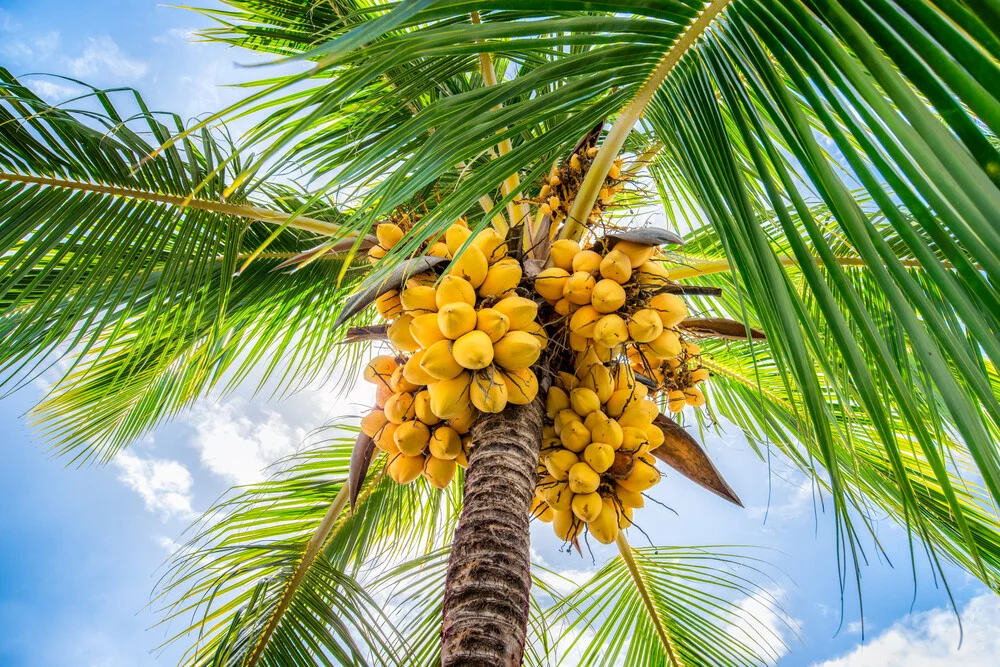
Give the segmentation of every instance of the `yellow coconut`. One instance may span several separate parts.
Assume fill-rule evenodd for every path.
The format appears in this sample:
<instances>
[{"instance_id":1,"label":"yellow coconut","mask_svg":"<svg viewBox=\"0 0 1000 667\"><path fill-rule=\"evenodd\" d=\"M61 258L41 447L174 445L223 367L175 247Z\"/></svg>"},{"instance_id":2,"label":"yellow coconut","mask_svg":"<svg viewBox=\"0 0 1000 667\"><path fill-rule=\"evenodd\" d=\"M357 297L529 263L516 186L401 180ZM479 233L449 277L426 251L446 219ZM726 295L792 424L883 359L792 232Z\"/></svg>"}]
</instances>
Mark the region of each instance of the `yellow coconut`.
<instances>
[{"instance_id":1,"label":"yellow coconut","mask_svg":"<svg viewBox=\"0 0 1000 667\"><path fill-rule=\"evenodd\" d=\"M627 408L641 400L642 396L637 393L634 389L623 389L614 391L605 403L605 409L608 415L613 418L617 418L621 416Z\"/></svg>"},{"instance_id":2,"label":"yellow coconut","mask_svg":"<svg viewBox=\"0 0 1000 667\"><path fill-rule=\"evenodd\" d=\"M451 257L446 244L442 242L433 243L427 250L426 253L429 256L447 258Z\"/></svg>"},{"instance_id":3,"label":"yellow coconut","mask_svg":"<svg viewBox=\"0 0 1000 667\"><path fill-rule=\"evenodd\" d=\"M600 543L607 545L616 541L619 531L617 516L614 508L608 499L603 499L602 504L602 509L598 516L591 522L587 523L588 534Z\"/></svg>"},{"instance_id":4,"label":"yellow coconut","mask_svg":"<svg viewBox=\"0 0 1000 667\"><path fill-rule=\"evenodd\" d=\"M579 384L578 378L574 375L565 371L560 371L557 375L557 384L563 389L568 392L576 388Z\"/></svg>"},{"instance_id":5,"label":"yellow coconut","mask_svg":"<svg viewBox=\"0 0 1000 667\"><path fill-rule=\"evenodd\" d=\"M432 456L439 459L456 459L462 452L462 445L460 436L454 429L448 426L440 426L435 429L429 440L428 449Z\"/></svg>"},{"instance_id":6,"label":"yellow coconut","mask_svg":"<svg viewBox=\"0 0 1000 667\"><path fill-rule=\"evenodd\" d=\"M591 303L592 295L596 282L594 276L589 273L583 272L574 272L566 281L564 286L563 295L569 302L579 305L585 305Z\"/></svg>"},{"instance_id":7,"label":"yellow coconut","mask_svg":"<svg viewBox=\"0 0 1000 667\"><path fill-rule=\"evenodd\" d=\"M574 514L582 521L588 523L597 519L603 509L603 505L601 497L597 492L576 494L572 500L571 507Z\"/></svg>"},{"instance_id":8,"label":"yellow coconut","mask_svg":"<svg viewBox=\"0 0 1000 667\"><path fill-rule=\"evenodd\" d=\"M402 290L400 296L401 302L405 311L410 314L417 315L424 313L432 313L437 311L436 296L436 291L434 287L429 285L419 285Z\"/></svg>"},{"instance_id":9,"label":"yellow coconut","mask_svg":"<svg viewBox=\"0 0 1000 667\"><path fill-rule=\"evenodd\" d=\"M572 268L573 272L580 272L593 273L599 270L600 264L603 258L600 254L592 250L582 250L573 257L572 264Z\"/></svg>"},{"instance_id":10,"label":"yellow coconut","mask_svg":"<svg viewBox=\"0 0 1000 667\"><path fill-rule=\"evenodd\" d=\"M634 341L641 343L648 343L659 337L663 331L663 327L662 322L657 312L651 309L642 309L632 314L629 318L628 325L629 334Z\"/></svg>"},{"instance_id":11,"label":"yellow coconut","mask_svg":"<svg viewBox=\"0 0 1000 667\"><path fill-rule=\"evenodd\" d=\"M508 397L506 384L503 380L501 373L491 366L475 373L470 390L471 401L480 411L488 413L500 413L506 406Z\"/></svg>"},{"instance_id":12,"label":"yellow coconut","mask_svg":"<svg viewBox=\"0 0 1000 667\"><path fill-rule=\"evenodd\" d=\"M424 468L425 460L425 456L408 456L400 454L392 458L387 468L387 473L391 479L402 485L406 485L417 479L422 473Z\"/></svg>"},{"instance_id":13,"label":"yellow coconut","mask_svg":"<svg viewBox=\"0 0 1000 667\"><path fill-rule=\"evenodd\" d=\"M626 508L634 508L636 509L644 507L644 498L641 493L634 492L616 484L615 495L620 504Z\"/></svg>"},{"instance_id":14,"label":"yellow coconut","mask_svg":"<svg viewBox=\"0 0 1000 667\"><path fill-rule=\"evenodd\" d=\"M672 412L681 412L687 403L685 392L677 389L669 392L667 396L668 402L667 408Z\"/></svg>"},{"instance_id":15,"label":"yellow coconut","mask_svg":"<svg viewBox=\"0 0 1000 667\"><path fill-rule=\"evenodd\" d=\"M601 318L595 326L593 336L595 341L599 344L612 349L627 341L629 336L627 324L620 316L613 314L609 314Z\"/></svg>"},{"instance_id":16,"label":"yellow coconut","mask_svg":"<svg viewBox=\"0 0 1000 667\"><path fill-rule=\"evenodd\" d=\"M550 247L550 258L553 264L558 267L568 271L572 268L574 257L581 252L581 248L576 241L569 239L561 239L554 242Z\"/></svg>"},{"instance_id":17,"label":"yellow coconut","mask_svg":"<svg viewBox=\"0 0 1000 667\"><path fill-rule=\"evenodd\" d=\"M568 480L569 470L579 462L579 457L572 451L562 448L557 448L544 458L544 465L549 474L556 480L563 482Z\"/></svg>"},{"instance_id":18,"label":"yellow coconut","mask_svg":"<svg viewBox=\"0 0 1000 667\"><path fill-rule=\"evenodd\" d=\"M649 450L653 450L662 445L665 441L665 437L662 429L657 425L651 422L650 424L643 426L642 429L646 435L649 446Z\"/></svg>"},{"instance_id":19,"label":"yellow coconut","mask_svg":"<svg viewBox=\"0 0 1000 667\"><path fill-rule=\"evenodd\" d=\"M507 316L509 320L509 326L510 330L523 330L536 320L538 307L537 304L529 299L518 296L509 296L502 299L493 305L493 309Z\"/></svg>"},{"instance_id":20,"label":"yellow coconut","mask_svg":"<svg viewBox=\"0 0 1000 667\"><path fill-rule=\"evenodd\" d=\"M390 290L376 298L375 303L380 316L387 320L391 320L397 317L403 313L403 309L400 297L400 293L396 290Z\"/></svg>"},{"instance_id":21,"label":"yellow coconut","mask_svg":"<svg viewBox=\"0 0 1000 667\"><path fill-rule=\"evenodd\" d=\"M587 339L593 338L594 332L597 322L603 317L592 305L588 304L582 306L571 315L569 326L572 333Z\"/></svg>"},{"instance_id":22,"label":"yellow coconut","mask_svg":"<svg viewBox=\"0 0 1000 667\"><path fill-rule=\"evenodd\" d=\"M556 510L554 514L552 523L554 532L557 537L567 542L571 542L577 539L583 529L584 523L579 520L572 511L560 511Z\"/></svg>"},{"instance_id":23,"label":"yellow coconut","mask_svg":"<svg viewBox=\"0 0 1000 667\"><path fill-rule=\"evenodd\" d=\"M426 349L437 342L446 339L438 324L438 317L437 313L426 313L413 317L410 323L410 333L412 338L418 343L421 348Z\"/></svg>"},{"instance_id":24,"label":"yellow coconut","mask_svg":"<svg viewBox=\"0 0 1000 667\"><path fill-rule=\"evenodd\" d=\"M421 454L427 445L430 436L430 432L427 425L417 420L408 420L399 425L394 434L394 438L399 451L406 456L416 456Z\"/></svg>"},{"instance_id":25,"label":"yellow coconut","mask_svg":"<svg viewBox=\"0 0 1000 667\"><path fill-rule=\"evenodd\" d=\"M585 462L579 462L571 467L569 471L568 482L570 490L574 493L590 493L596 491L600 484L600 476Z\"/></svg>"},{"instance_id":26,"label":"yellow coconut","mask_svg":"<svg viewBox=\"0 0 1000 667\"><path fill-rule=\"evenodd\" d=\"M646 434L642 429L629 426L623 427L623 442L619 450L627 453L638 452L645 446L648 450L648 438Z\"/></svg>"},{"instance_id":27,"label":"yellow coconut","mask_svg":"<svg viewBox=\"0 0 1000 667\"><path fill-rule=\"evenodd\" d=\"M525 327L522 330L530 334L536 338L543 349L547 346L548 340L548 335L544 327L537 321L532 321Z\"/></svg>"},{"instance_id":28,"label":"yellow coconut","mask_svg":"<svg viewBox=\"0 0 1000 667\"><path fill-rule=\"evenodd\" d=\"M413 403L413 395L405 392L395 394L387 400L384 409L385 415L388 421L396 424L400 424L415 417L415 409Z\"/></svg>"},{"instance_id":29,"label":"yellow coconut","mask_svg":"<svg viewBox=\"0 0 1000 667\"><path fill-rule=\"evenodd\" d=\"M547 300L551 302L559 301L563 296L565 285L570 275L567 270L557 267L552 267L541 272L536 276L534 283L534 287L537 293Z\"/></svg>"},{"instance_id":30,"label":"yellow coconut","mask_svg":"<svg viewBox=\"0 0 1000 667\"><path fill-rule=\"evenodd\" d=\"M492 363L494 354L492 341L484 331L474 330L458 338L452 346L452 353L456 361L464 368L474 370L485 368Z\"/></svg>"},{"instance_id":31,"label":"yellow coconut","mask_svg":"<svg viewBox=\"0 0 1000 667\"><path fill-rule=\"evenodd\" d=\"M591 303L596 310L601 313L613 313L622 307L625 303L626 299L626 295L625 291L620 284L612 280L606 279L602 279L595 284L591 296Z\"/></svg>"},{"instance_id":32,"label":"yellow coconut","mask_svg":"<svg viewBox=\"0 0 1000 667\"><path fill-rule=\"evenodd\" d=\"M410 382L416 385L423 386L440 379L427 373L420 365L426 350L418 350L412 354L403 367L403 376Z\"/></svg>"},{"instance_id":33,"label":"yellow coconut","mask_svg":"<svg viewBox=\"0 0 1000 667\"><path fill-rule=\"evenodd\" d=\"M522 369L520 370L503 372L501 375L507 387L508 399L508 403L516 405L526 405L532 402L537 395L539 387L537 378L533 371L529 369Z\"/></svg>"},{"instance_id":34,"label":"yellow coconut","mask_svg":"<svg viewBox=\"0 0 1000 667\"><path fill-rule=\"evenodd\" d=\"M564 317L572 315L579 307L580 305L574 304L564 297L554 303L554 309L557 314Z\"/></svg>"},{"instance_id":35,"label":"yellow coconut","mask_svg":"<svg viewBox=\"0 0 1000 667\"><path fill-rule=\"evenodd\" d=\"M706 401L705 397L701 389L694 387L689 387L684 391L687 404L697 408L705 405Z\"/></svg>"},{"instance_id":36,"label":"yellow coconut","mask_svg":"<svg viewBox=\"0 0 1000 667\"><path fill-rule=\"evenodd\" d=\"M452 275L445 275L441 280L437 287L435 298L438 309L444 308L447 304L462 302L466 303L471 306L475 306L476 302L476 291L468 281L458 276Z\"/></svg>"},{"instance_id":37,"label":"yellow coconut","mask_svg":"<svg viewBox=\"0 0 1000 667\"><path fill-rule=\"evenodd\" d=\"M592 433L592 437L595 442L608 444L613 449L618 449L621 445L623 441L623 430L615 419L607 418L593 428Z\"/></svg>"},{"instance_id":38,"label":"yellow coconut","mask_svg":"<svg viewBox=\"0 0 1000 667\"><path fill-rule=\"evenodd\" d=\"M590 341L590 339L585 338L574 333L570 332L569 335L569 343L570 349L576 352L580 352L585 351Z\"/></svg>"},{"instance_id":39,"label":"yellow coconut","mask_svg":"<svg viewBox=\"0 0 1000 667\"><path fill-rule=\"evenodd\" d=\"M541 353L542 347L537 338L531 334L523 331L511 331L504 336L493 346L494 360L498 365L507 370L519 370L529 367L537 361Z\"/></svg>"},{"instance_id":40,"label":"yellow coconut","mask_svg":"<svg viewBox=\"0 0 1000 667\"><path fill-rule=\"evenodd\" d=\"M404 377L404 367L400 366L394 371L390 381L390 386L394 393L405 392L415 392L421 388L421 386L411 382Z\"/></svg>"},{"instance_id":41,"label":"yellow coconut","mask_svg":"<svg viewBox=\"0 0 1000 667\"><path fill-rule=\"evenodd\" d=\"M664 330L657 338L647 344L649 348L656 355L664 359L669 359L678 356L681 351L681 347L679 337L675 332L668 330Z\"/></svg>"},{"instance_id":42,"label":"yellow coconut","mask_svg":"<svg viewBox=\"0 0 1000 667\"><path fill-rule=\"evenodd\" d=\"M457 255L459 251L471 235L471 231L466 227L458 225L452 225L446 230L445 237L445 242L449 251L452 256Z\"/></svg>"},{"instance_id":43,"label":"yellow coconut","mask_svg":"<svg viewBox=\"0 0 1000 667\"><path fill-rule=\"evenodd\" d=\"M600 410L594 410L585 417L583 421L585 426L593 433L594 428L608 418L604 412Z\"/></svg>"},{"instance_id":44,"label":"yellow coconut","mask_svg":"<svg viewBox=\"0 0 1000 667\"><path fill-rule=\"evenodd\" d=\"M582 452L591 442L591 435L589 431L582 422L576 421L572 421L563 425L560 434L560 440L565 448L577 453Z\"/></svg>"},{"instance_id":45,"label":"yellow coconut","mask_svg":"<svg viewBox=\"0 0 1000 667\"><path fill-rule=\"evenodd\" d=\"M580 372L579 376L580 380L580 386L586 387L593 390L598 396L602 403L606 403L610 398L614 390L614 384L610 370L600 364L593 364L588 366Z\"/></svg>"},{"instance_id":46,"label":"yellow coconut","mask_svg":"<svg viewBox=\"0 0 1000 667\"><path fill-rule=\"evenodd\" d=\"M554 517L554 510L541 498L536 496L532 504L530 511L531 516L545 523L550 523Z\"/></svg>"},{"instance_id":47,"label":"yellow coconut","mask_svg":"<svg viewBox=\"0 0 1000 667\"><path fill-rule=\"evenodd\" d=\"M414 318L406 313L397 319L390 323L387 329L387 335L389 340L396 349L405 352L414 352L420 348L419 344L412 336L408 327Z\"/></svg>"},{"instance_id":48,"label":"yellow coconut","mask_svg":"<svg viewBox=\"0 0 1000 667\"><path fill-rule=\"evenodd\" d=\"M472 243L481 249L490 264L497 262L503 259L507 256L508 250L504 237L499 234L494 228L488 227L477 234Z\"/></svg>"},{"instance_id":49,"label":"yellow coconut","mask_svg":"<svg viewBox=\"0 0 1000 667\"><path fill-rule=\"evenodd\" d=\"M614 462L615 454L615 450L610 444L602 442L593 442L584 449L583 460L598 474L603 473L609 469Z\"/></svg>"},{"instance_id":50,"label":"yellow coconut","mask_svg":"<svg viewBox=\"0 0 1000 667\"><path fill-rule=\"evenodd\" d=\"M481 297L499 296L509 293L520 283L522 276L522 267L516 259L508 257L495 262L488 270L485 278L477 290Z\"/></svg>"},{"instance_id":51,"label":"yellow coconut","mask_svg":"<svg viewBox=\"0 0 1000 667\"><path fill-rule=\"evenodd\" d=\"M397 368L398 364L394 357L386 355L380 355L372 358L366 366L363 372L364 379L370 383L390 386L392 375Z\"/></svg>"},{"instance_id":52,"label":"yellow coconut","mask_svg":"<svg viewBox=\"0 0 1000 667\"><path fill-rule=\"evenodd\" d=\"M462 365L455 359L453 351L453 341L443 340L434 344L423 352L420 363L420 368L427 374L438 380L449 380L458 376L463 370Z\"/></svg>"},{"instance_id":53,"label":"yellow coconut","mask_svg":"<svg viewBox=\"0 0 1000 667\"><path fill-rule=\"evenodd\" d=\"M629 258L631 268L636 269L651 259L656 249L654 246L645 245L629 241L620 241L614 246L614 250L622 253Z\"/></svg>"},{"instance_id":54,"label":"yellow coconut","mask_svg":"<svg viewBox=\"0 0 1000 667\"><path fill-rule=\"evenodd\" d=\"M694 343L689 343L683 346L686 353L689 357L699 356L701 353L701 349L699 345Z\"/></svg>"},{"instance_id":55,"label":"yellow coconut","mask_svg":"<svg viewBox=\"0 0 1000 667\"><path fill-rule=\"evenodd\" d=\"M455 461L442 459L431 456L427 457L424 470L424 474L431 485L439 489L443 489L447 487L454 477L457 469L457 465Z\"/></svg>"},{"instance_id":56,"label":"yellow coconut","mask_svg":"<svg viewBox=\"0 0 1000 667\"><path fill-rule=\"evenodd\" d=\"M379 260L385 257L388 251L380 246L377 245L370 248L367 253L370 262L374 264Z\"/></svg>"},{"instance_id":57,"label":"yellow coconut","mask_svg":"<svg viewBox=\"0 0 1000 667\"><path fill-rule=\"evenodd\" d=\"M652 417L643 409L638 404L638 400L636 402L622 412L622 413L617 419L619 425L623 428L627 427L644 428L652 423Z\"/></svg>"},{"instance_id":58,"label":"yellow coconut","mask_svg":"<svg viewBox=\"0 0 1000 667\"><path fill-rule=\"evenodd\" d=\"M492 308L483 308L477 312L477 322L476 329L486 334L492 343L496 342L508 332L510 322L507 316Z\"/></svg>"},{"instance_id":59,"label":"yellow coconut","mask_svg":"<svg viewBox=\"0 0 1000 667\"><path fill-rule=\"evenodd\" d=\"M691 371L691 381L696 383L705 381L709 379L710 375L708 369L704 368L699 368Z\"/></svg>"},{"instance_id":60,"label":"yellow coconut","mask_svg":"<svg viewBox=\"0 0 1000 667\"><path fill-rule=\"evenodd\" d=\"M546 397L546 413L549 419L554 419L558 413L570 407L570 400L566 391L558 387L553 386L549 388Z\"/></svg>"},{"instance_id":61,"label":"yellow coconut","mask_svg":"<svg viewBox=\"0 0 1000 667\"><path fill-rule=\"evenodd\" d=\"M476 246L470 246L465 249L459 257L454 260L448 270L448 274L464 278L474 287L478 289L486 278L489 267L486 257L481 249Z\"/></svg>"},{"instance_id":62,"label":"yellow coconut","mask_svg":"<svg viewBox=\"0 0 1000 667\"><path fill-rule=\"evenodd\" d=\"M441 420L432 411L430 405L430 393L425 389L414 394L414 412L417 419L429 426L436 424Z\"/></svg>"},{"instance_id":63,"label":"yellow coconut","mask_svg":"<svg viewBox=\"0 0 1000 667\"><path fill-rule=\"evenodd\" d=\"M460 435L464 436L468 434L473 424L480 414L478 410L470 402L464 406L462 413L455 417L449 418L446 423Z\"/></svg>"},{"instance_id":64,"label":"yellow coconut","mask_svg":"<svg viewBox=\"0 0 1000 667\"><path fill-rule=\"evenodd\" d=\"M656 467L648 464L644 461L637 460L631 472L627 478L618 481L619 485L627 490L640 493L649 489L656 485L660 480L660 474Z\"/></svg>"},{"instance_id":65,"label":"yellow coconut","mask_svg":"<svg viewBox=\"0 0 1000 667\"><path fill-rule=\"evenodd\" d=\"M440 419L451 419L465 413L470 403L470 397L469 393L473 375L468 371L464 371L452 379L441 380L428 386L431 400L431 409Z\"/></svg>"},{"instance_id":66,"label":"yellow coconut","mask_svg":"<svg viewBox=\"0 0 1000 667\"><path fill-rule=\"evenodd\" d=\"M388 422L382 410L375 409L364 416L361 420L361 431L369 437L374 438L379 431Z\"/></svg>"},{"instance_id":67,"label":"yellow coconut","mask_svg":"<svg viewBox=\"0 0 1000 667\"><path fill-rule=\"evenodd\" d=\"M475 309L464 301L448 303L438 311L438 325L442 333L447 337L454 340L475 329L477 324L477 315Z\"/></svg>"},{"instance_id":68,"label":"yellow coconut","mask_svg":"<svg viewBox=\"0 0 1000 667\"><path fill-rule=\"evenodd\" d=\"M383 408L387 400L392 397L393 393L387 384L378 384L376 387L376 404L379 408Z\"/></svg>"},{"instance_id":69,"label":"yellow coconut","mask_svg":"<svg viewBox=\"0 0 1000 667\"><path fill-rule=\"evenodd\" d=\"M396 445L394 435L399 425L389 422L387 422L376 434L374 437L375 444L378 449L392 456L398 455L399 451Z\"/></svg>"},{"instance_id":70,"label":"yellow coconut","mask_svg":"<svg viewBox=\"0 0 1000 667\"><path fill-rule=\"evenodd\" d=\"M669 273L660 261L651 260L641 265L636 271L639 283L642 287L654 289L660 288L669 283Z\"/></svg>"},{"instance_id":71,"label":"yellow coconut","mask_svg":"<svg viewBox=\"0 0 1000 667\"><path fill-rule=\"evenodd\" d=\"M568 483L557 481L545 484L542 488L542 495L545 501L556 511L569 511L571 507L573 493L569 490Z\"/></svg>"},{"instance_id":72,"label":"yellow coconut","mask_svg":"<svg viewBox=\"0 0 1000 667\"><path fill-rule=\"evenodd\" d=\"M394 247L404 236L403 230L395 224L391 223L382 223L377 226L376 233L379 245L387 249Z\"/></svg>"},{"instance_id":73,"label":"yellow coconut","mask_svg":"<svg viewBox=\"0 0 1000 667\"><path fill-rule=\"evenodd\" d=\"M632 270L630 260L626 254L617 250L613 250L603 258L599 268L601 276L606 279L614 280L620 284L624 284L630 279Z\"/></svg>"},{"instance_id":74,"label":"yellow coconut","mask_svg":"<svg viewBox=\"0 0 1000 667\"><path fill-rule=\"evenodd\" d=\"M688 316L688 310L685 301L679 296L672 294L663 293L656 295L649 300L648 307L656 311L659 316L664 327L669 328L675 327Z\"/></svg>"},{"instance_id":75,"label":"yellow coconut","mask_svg":"<svg viewBox=\"0 0 1000 667\"><path fill-rule=\"evenodd\" d=\"M579 415L585 417L596 411L600 411L601 406L601 402L596 392L591 389L583 387L579 387L570 391L570 404L573 410Z\"/></svg>"}]
</instances>

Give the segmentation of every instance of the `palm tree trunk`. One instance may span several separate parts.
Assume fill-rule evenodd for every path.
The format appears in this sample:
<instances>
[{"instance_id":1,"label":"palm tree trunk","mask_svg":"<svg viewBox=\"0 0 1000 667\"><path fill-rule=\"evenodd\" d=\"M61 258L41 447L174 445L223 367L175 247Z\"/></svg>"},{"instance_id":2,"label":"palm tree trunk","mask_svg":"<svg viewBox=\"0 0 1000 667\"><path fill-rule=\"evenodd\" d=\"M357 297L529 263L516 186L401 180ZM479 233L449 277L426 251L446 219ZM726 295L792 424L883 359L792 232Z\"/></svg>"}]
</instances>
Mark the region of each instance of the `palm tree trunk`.
<instances>
[{"instance_id":1,"label":"palm tree trunk","mask_svg":"<svg viewBox=\"0 0 1000 667\"><path fill-rule=\"evenodd\" d=\"M471 451L465 485L464 507L456 531L445 584L442 659L442 667L517 667L521 664L525 643L531 581L529 549L529 511L536 483L543 415L541 398L525 406L510 406L500 414L484 415L473 429L474 444Z\"/></svg>"}]
</instances>

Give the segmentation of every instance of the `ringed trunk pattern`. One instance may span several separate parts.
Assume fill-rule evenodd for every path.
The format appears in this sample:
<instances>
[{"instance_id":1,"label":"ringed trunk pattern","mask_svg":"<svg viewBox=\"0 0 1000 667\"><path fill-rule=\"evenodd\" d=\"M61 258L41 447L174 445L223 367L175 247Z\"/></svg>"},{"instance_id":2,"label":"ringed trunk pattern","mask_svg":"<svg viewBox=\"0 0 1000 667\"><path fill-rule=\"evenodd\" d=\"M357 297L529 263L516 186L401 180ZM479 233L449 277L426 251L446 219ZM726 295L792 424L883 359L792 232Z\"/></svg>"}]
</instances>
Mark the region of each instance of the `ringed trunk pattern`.
<instances>
[{"instance_id":1,"label":"ringed trunk pattern","mask_svg":"<svg viewBox=\"0 0 1000 667\"><path fill-rule=\"evenodd\" d=\"M543 421L543 407L540 398L525 406L510 405L500 414L484 414L473 430L475 445L471 451L465 485L465 503L456 531L445 584L442 659L442 667L516 667L521 664L525 644L531 582L529 548L529 512L537 479L537 469Z\"/></svg>"}]
</instances>

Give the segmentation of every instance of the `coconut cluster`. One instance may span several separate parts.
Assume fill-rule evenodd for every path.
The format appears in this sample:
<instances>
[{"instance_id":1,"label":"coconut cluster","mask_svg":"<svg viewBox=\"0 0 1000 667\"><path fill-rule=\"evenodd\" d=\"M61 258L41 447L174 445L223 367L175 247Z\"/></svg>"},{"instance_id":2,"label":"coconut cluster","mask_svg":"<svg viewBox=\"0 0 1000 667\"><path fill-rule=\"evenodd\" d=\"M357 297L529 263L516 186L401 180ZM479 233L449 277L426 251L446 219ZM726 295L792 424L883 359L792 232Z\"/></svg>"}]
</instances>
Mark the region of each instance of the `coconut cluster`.
<instances>
[{"instance_id":1,"label":"coconut cluster","mask_svg":"<svg viewBox=\"0 0 1000 667\"><path fill-rule=\"evenodd\" d=\"M538 197L534 200L538 205L539 216L550 215L553 230L564 221L594 157L598 154L598 147L593 146L588 148L581 147L572 154L569 159L552 169L541 188ZM623 188L621 169L624 161L619 157L614 160L590 215L590 222L598 222L604 209Z\"/></svg>"},{"instance_id":2,"label":"coconut cluster","mask_svg":"<svg viewBox=\"0 0 1000 667\"><path fill-rule=\"evenodd\" d=\"M653 420L660 413L656 402L649 397L647 388L638 381L632 367L626 362L606 363L591 349L575 356L575 373L561 372L546 396L546 424L540 456L539 478L531 513L540 520L552 523L556 535L566 541L574 541L584 529L601 543L608 544L615 540L619 531L631 525L632 511L644 505L642 493L659 482L660 475L650 452L665 442L663 433Z\"/></svg>"},{"instance_id":3,"label":"coconut cluster","mask_svg":"<svg viewBox=\"0 0 1000 667\"><path fill-rule=\"evenodd\" d=\"M628 357L633 369L651 379L665 396L667 408L673 412L681 412L686 405L701 407L707 402L702 391L697 385L709 379L710 371L702 365L701 347L695 343L687 343L681 337L682 347L680 353L675 357L663 360L651 359L645 356L635 347L628 349Z\"/></svg>"},{"instance_id":4,"label":"coconut cluster","mask_svg":"<svg viewBox=\"0 0 1000 667\"><path fill-rule=\"evenodd\" d=\"M441 421L463 436L480 413L499 413L509 404L529 404L538 394L538 380L531 368L549 341L544 329L537 321L538 303L517 293L523 275L519 261L509 256L506 240L490 227L474 235L461 220L450 227L429 249L454 260L442 277L430 272L410 277L400 290L387 291L376 300L377 311L388 321L387 339L400 354L392 373L399 373L399 381L393 385L412 397L413 403L425 406L428 419L416 418L428 428ZM394 440L401 454L411 456L400 445Z\"/></svg>"},{"instance_id":5,"label":"coconut cluster","mask_svg":"<svg viewBox=\"0 0 1000 667\"><path fill-rule=\"evenodd\" d=\"M431 399L427 387L412 381L406 371L406 356L379 355L373 358L365 368L364 378L376 385L376 407L361 419L361 430L374 440L376 447L390 456L386 474L399 484L409 484L422 475L435 487L443 489L453 480L458 466L466 468L470 440L468 435L472 420L466 418L442 419L430 409Z\"/></svg>"}]
</instances>

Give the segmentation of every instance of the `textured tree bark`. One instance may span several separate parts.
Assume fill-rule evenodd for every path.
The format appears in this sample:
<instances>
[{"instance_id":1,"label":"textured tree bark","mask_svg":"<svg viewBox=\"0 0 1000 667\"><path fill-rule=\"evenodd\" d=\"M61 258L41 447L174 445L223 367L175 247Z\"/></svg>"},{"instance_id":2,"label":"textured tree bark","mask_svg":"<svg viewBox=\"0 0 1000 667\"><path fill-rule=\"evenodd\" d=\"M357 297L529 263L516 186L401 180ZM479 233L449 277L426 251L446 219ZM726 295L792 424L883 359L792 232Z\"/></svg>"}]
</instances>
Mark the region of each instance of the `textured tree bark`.
<instances>
[{"instance_id":1,"label":"textured tree bark","mask_svg":"<svg viewBox=\"0 0 1000 667\"><path fill-rule=\"evenodd\" d=\"M483 416L473 430L474 444L471 451L465 485L464 507L456 531L445 584L442 659L442 667L517 667L521 664L525 644L530 592L529 512L537 479L537 467L543 420L543 408L540 398L525 406L510 406L500 414Z\"/></svg>"}]
</instances>

